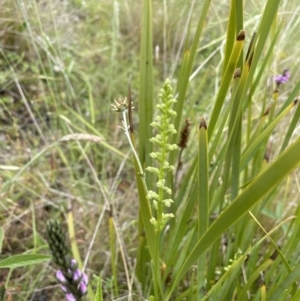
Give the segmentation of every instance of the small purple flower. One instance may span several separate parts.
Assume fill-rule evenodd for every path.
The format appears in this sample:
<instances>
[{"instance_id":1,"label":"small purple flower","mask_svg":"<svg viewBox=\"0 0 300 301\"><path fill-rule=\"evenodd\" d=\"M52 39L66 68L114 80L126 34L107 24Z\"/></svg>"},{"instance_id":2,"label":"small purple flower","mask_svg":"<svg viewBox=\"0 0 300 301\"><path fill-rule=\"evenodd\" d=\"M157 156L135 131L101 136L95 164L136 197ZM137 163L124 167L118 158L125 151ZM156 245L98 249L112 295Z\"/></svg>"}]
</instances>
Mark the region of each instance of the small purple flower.
<instances>
[{"instance_id":1,"label":"small purple flower","mask_svg":"<svg viewBox=\"0 0 300 301\"><path fill-rule=\"evenodd\" d=\"M87 274L83 273L82 277L81 282L84 282L87 287L88 284L88 278Z\"/></svg>"},{"instance_id":2,"label":"small purple flower","mask_svg":"<svg viewBox=\"0 0 300 301\"><path fill-rule=\"evenodd\" d=\"M82 276L82 272L78 269L76 269L73 274L73 275L72 279L74 283L79 283L80 279L81 281Z\"/></svg>"},{"instance_id":3,"label":"small purple flower","mask_svg":"<svg viewBox=\"0 0 300 301\"><path fill-rule=\"evenodd\" d=\"M69 282L68 281L61 270L58 270L56 273L56 277L59 283L60 282L61 284L65 284Z\"/></svg>"},{"instance_id":4,"label":"small purple flower","mask_svg":"<svg viewBox=\"0 0 300 301\"><path fill-rule=\"evenodd\" d=\"M79 291L82 296L87 293L87 285L82 281L81 281L78 286L78 289Z\"/></svg>"},{"instance_id":5,"label":"small purple flower","mask_svg":"<svg viewBox=\"0 0 300 301\"><path fill-rule=\"evenodd\" d=\"M62 291L66 294L69 292L66 286L62 285L61 286Z\"/></svg>"},{"instance_id":6,"label":"small purple flower","mask_svg":"<svg viewBox=\"0 0 300 301\"><path fill-rule=\"evenodd\" d=\"M283 73L281 74L283 75L276 76L274 79L277 85L278 86L282 84L284 84L289 80L290 74L288 69L284 69Z\"/></svg>"},{"instance_id":7,"label":"small purple flower","mask_svg":"<svg viewBox=\"0 0 300 301\"><path fill-rule=\"evenodd\" d=\"M69 293L67 294L66 295L66 300L69 301L76 301L75 296L74 298L73 294Z\"/></svg>"},{"instance_id":8,"label":"small purple flower","mask_svg":"<svg viewBox=\"0 0 300 301\"><path fill-rule=\"evenodd\" d=\"M70 268L73 270L71 271L75 271L78 267L77 261L75 259L71 259L70 264Z\"/></svg>"}]
</instances>

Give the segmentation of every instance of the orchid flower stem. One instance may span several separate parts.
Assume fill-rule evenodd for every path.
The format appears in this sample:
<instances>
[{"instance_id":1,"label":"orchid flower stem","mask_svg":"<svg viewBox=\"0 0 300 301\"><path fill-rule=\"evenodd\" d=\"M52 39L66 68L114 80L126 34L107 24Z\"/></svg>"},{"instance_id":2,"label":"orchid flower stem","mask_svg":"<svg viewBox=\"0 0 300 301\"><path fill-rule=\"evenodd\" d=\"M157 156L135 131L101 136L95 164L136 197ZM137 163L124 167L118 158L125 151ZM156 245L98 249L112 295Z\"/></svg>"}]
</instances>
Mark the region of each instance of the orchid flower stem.
<instances>
[{"instance_id":1,"label":"orchid flower stem","mask_svg":"<svg viewBox=\"0 0 300 301\"><path fill-rule=\"evenodd\" d=\"M139 167L139 171L142 177L144 177L144 172L140 161L137 153L130 137L130 135L128 127L129 127L127 121L126 115L127 111L125 109L123 112L122 110L122 114L124 125L124 131L129 143Z\"/></svg>"},{"instance_id":2,"label":"orchid flower stem","mask_svg":"<svg viewBox=\"0 0 300 301\"><path fill-rule=\"evenodd\" d=\"M139 171L143 185L145 192L146 195L148 195L148 188L145 179L145 174L143 170L142 166L137 153L131 139L129 131L129 128L126 116L127 110L123 110L122 113L124 129L124 132L128 140L130 146L139 168ZM159 284L160 279L159 268L159 262L160 254L159 256L160 250L159 238L160 236L160 231L156 231L156 242L155 252L153 260L153 268L154 284L155 300L159 300L159 287L161 287Z\"/></svg>"},{"instance_id":3,"label":"orchid flower stem","mask_svg":"<svg viewBox=\"0 0 300 301\"><path fill-rule=\"evenodd\" d=\"M122 111L122 114L124 126L124 132L128 140L130 146L139 168L139 174L140 174L143 185L145 192L146 195L148 195L148 188L145 179L145 174L143 170L142 166L137 153L131 139L128 126L126 115L127 111Z\"/></svg>"}]
</instances>

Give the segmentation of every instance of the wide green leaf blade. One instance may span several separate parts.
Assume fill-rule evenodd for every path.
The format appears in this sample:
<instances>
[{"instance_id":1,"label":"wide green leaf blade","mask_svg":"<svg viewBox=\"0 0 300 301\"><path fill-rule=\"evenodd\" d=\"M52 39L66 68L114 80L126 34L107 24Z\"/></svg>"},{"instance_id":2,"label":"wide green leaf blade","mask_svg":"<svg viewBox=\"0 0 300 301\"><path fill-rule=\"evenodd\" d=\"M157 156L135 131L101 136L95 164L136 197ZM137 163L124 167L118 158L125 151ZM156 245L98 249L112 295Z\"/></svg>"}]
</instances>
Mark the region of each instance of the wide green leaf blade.
<instances>
[{"instance_id":1,"label":"wide green leaf blade","mask_svg":"<svg viewBox=\"0 0 300 301\"><path fill-rule=\"evenodd\" d=\"M17 255L11 256L1 261L0 262L0 268L15 268L38 264L48 261L51 259L51 255L37 254L20 254L22 255Z\"/></svg>"}]
</instances>

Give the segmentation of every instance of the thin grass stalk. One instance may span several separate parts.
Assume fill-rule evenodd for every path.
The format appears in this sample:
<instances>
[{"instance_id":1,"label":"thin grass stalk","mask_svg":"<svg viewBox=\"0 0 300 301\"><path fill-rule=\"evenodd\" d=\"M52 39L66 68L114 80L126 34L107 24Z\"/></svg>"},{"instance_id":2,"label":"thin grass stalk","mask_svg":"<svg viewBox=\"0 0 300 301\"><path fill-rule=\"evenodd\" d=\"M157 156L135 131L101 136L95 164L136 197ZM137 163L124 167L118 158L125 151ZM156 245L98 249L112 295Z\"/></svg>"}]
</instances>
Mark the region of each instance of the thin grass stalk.
<instances>
[{"instance_id":1,"label":"thin grass stalk","mask_svg":"<svg viewBox=\"0 0 300 301\"><path fill-rule=\"evenodd\" d=\"M249 291L254 282L256 281L260 274L262 272L268 269L271 265L273 262L273 260L268 258L268 259L258 266L256 270L251 272L251 276L249 277L247 281L244 285L242 289L238 294L238 297L236 301L241 301L245 300L247 291Z\"/></svg>"},{"instance_id":2,"label":"thin grass stalk","mask_svg":"<svg viewBox=\"0 0 300 301\"><path fill-rule=\"evenodd\" d=\"M235 35L236 35L241 31L244 29L244 13L243 8L244 4L243 2L245 1L238 1L236 0L236 15L235 13L236 21L236 31ZM243 67L243 48L240 56L239 59L237 66L241 68Z\"/></svg>"},{"instance_id":3,"label":"thin grass stalk","mask_svg":"<svg viewBox=\"0 0 300 301\"><path fill-rule=\"evenodd\" d=\"M233 95L231 101L231 111L229 120L228 131L228 136L226 148L226 152L224 168L223 177L222 191L220 197L220 211L222 210L226 191L228 184L228 180L231 167L235 158L233 156L235 147L241 148L237 143L237 138L238 126L241 122L241 109L240 111L241 105L240 92L246 79L247 74L245 66L242 72L242 77L240 78L239 72L240 71L236 72L233 84L232 93ZM234 181L239 183L239 171L235 170L234 174L232 169L231 175L236 180ZM239 162L238 162L235 167L239 166ZM235 185L238 186L238 184L234 182ZM238 158L239 161L239 155ZM233 181L230 182L233 183Z\"/></svg>"},{"instance_id":4,"label":"thin grass stalk","mask_svg":"<svg viewBox=\"0 0 300 301\"><path fill-rule=\"evenodd\" d=\"M292 119L290 123L287 131L285 135L281 146L280 151L281 152L285 150L291 138L291 137L295 130L299 120L300 120L300 106L298 105L295 111Z\"/></svg>"},{"instance_id":5,"label":"thin grass stalk","mask_svg":"<svg viewBox=\"0 0 300 301\"><path fill-rule=\"evenodd\" d=\"M209 250L209 263L207 267L206 275L207 281L206 287L206 291L208 291L216 284L215 277L215 271L218 263L219 257L220 246L222 245L222 240L221 238L217 238L215 242L212 245Z\"/></svg>"},{"instance_id":6,"label":"thin grass stalk","mask_svg":"<svg viewBox=\"0 0 300 301\"><path fill-rule=\"evenodd\" d=\"M139 159L143 166L152 166L152 161L150 156L148 156L152 151L152 145L149 140L152 136L152 128L148 125L152 122L153 112L153 52L152 48L153 43L152 38L152 0L143 0L143 9L142 32L141 40L140 61L140 67L139 112L139 120L141 121L139 125ZM149 184L151 177L150 175L146 183Z\"/></svg>"},{"instance_id":7,"label":"thin grass stalk","mask_svg":"<svg viewBox=\"0 0 300 301\"><path fill-rule=\"evenodd\" d=\"M83 266L79 251L76 238L75 231L74 222L74 218L71 204L69 204L70 207L68 208L67 219L68 230L71 247L73 256L76 261L77 261L79 269L82 269Z\"/></svg>"},{"instance_id":8,"label":"thin grass stalk","mask_svg":"<svg viewBox=\"0 0 300 301\"><path fill-rule=\"evenodd\" d=\"M293 92L290 92L288 97L282 106L279 110L276 115L276 117L282 113L290 104L293 100L294 99L298 98L298 96L300 89L300 81L299 81L292 91Z\"/></svg>"},{"instance_id":9,"label":"thin grass stalk","mask_svg":"<svg viewBox=\"0 0 300 301\"><path fill-rule=\"evenodd\" d=\"M177 135L174 135L171 142L172 144L176 143L179 139L180 131L179 132L184 101L186 97L186 94L189 82L189 78L191 74L199 42L203 29L205 21L207 17L208 11L212 0L205 0L202 8L200 17L197 26L191 49L188 53L188 58L187 65L184 65L184 73L181 71L179 72L185 75L183 76L180 75L180 81L178 81L177 91L178 95L177 104L176 102L175 110L177 113L174 123L175 128L177 131ZM170 156L169 160L171 165L174 165L175 161L175 157L176 155L174 151Z\"/></svg>"},{"instance_id":10,"label":"thin grass stalk","mask_svg":"<svg viewBox=\"0 0 300 301\"><path fill-rule=\"evenodd\" d=\"M150 222L151 217L153 216L149 202L146 196L148 191L147 186L145 179L145 174L135 148L135 142L134 138L133 131L128 131L128 125L126 116L126 112L124 112L123 117L124 126L125 134L128 140L133 153L135 169L136 178L138 186L139 198L141 214L146 235L149 247L150 254L152 259L154 258L155 248L155 232L153 226ZM131 124L129 127L132 129Z\"/></svg>"},{"instance_id":11,"label":"thin grass stalk","mask_svg":"<svg viewBox=\"0 0 300 301\"><path fill-rule=\"evenodd\" d=\"M213 157L215 156L220 145L220 140L224 132L225 125L228 119L230 114L229 114L231 107L229 104L224 110L223 118L222 118L220 123L218 125L218 129L216 134L215 135L214 139L211 143L211 145L209 149L209 162L212 162ZM213 169L215 169L215 166L218 166L217 162L215 161L213 165Z\"/></svg>"},{"instance_id":12,"label":"thin grass stalk","mask_svg":"<svg viewBox=\"0 0 300 301\"><path fill-rule=\"evenodd\" d=\"M31 45L33 48L38 59L39 65L47 82L47 86L51 95L52 99L53 99L55 108L59 111L56 100L55 96L55 92L57 92L58 91L53 91L51 80L47 79L51 77L46 76L48 75L46 71L39 51L38 52L38 47L31 27L30 20L27 13L25 2L20 0L16 0L16 8L20 8L21 13L26 24L26 28L29 33ZM37 18L38 24L41 30L41 32L43 32L40 18L38 13L36 14ZM35 0L33 4L34 4L35 9L36 13L38 11L36 5ZM46 105L48 109L48 104L46 101Z\"/></svg>"},{"instance_id":13,"label":"thin grass stalk","mask_svg":"<svg viewBox=\"0 0 300 301\"><path fill-rule=\"evenodd\" d=\"M101 138L103 138L103 141L101 141L102 146L115 154L119 157L123 159L127 156L124 153L112 146L104 140L104 139L103 135L99 132L95 126L91 124L84 118L79 114L66 105L64 103L63 105L75 118L78 122L78 123L72 122L70 119L63 115L59 115L57 116L73 128L77 130L81 133L82 132L86 132L86 130L77 125L80 122L85 126L94 134ZM78 160L74 160L75 163Z\"/></svg>"},{"instance_id":14,"label":"thin grass stalk","mask_svg":"<svg viewBox=\"0 0 300 301\"><path fill-rule=\"evenodd\" d=\"M231 191L231 200L235 199L238 194L240 185L240 157L241 153L242 135L242 116L237 116L238 120L237 131L235 140L235 144L233 145L232 156L232 172Z\"/></svg>"},{"instance_id":15,"label":"thin grass stalk","mask_svg":"<svg viewBox=\"0 0 300 301\"><path fill-rule=\"evenodd\" d=\"M300 234L300 203L295 211L295 218L291 224L287 231L287 233L292 233L290 238L287 243L283 246L283 251L286 255L288 258L292 257L293 252L298 249L297 248L297 247L299 244L298 238Z\"/></svg>"},{"instance_id":16,"label":"thin grass stalk","mask_svg":"<svg viewBox=\"0 0 300 301\"><path fill-rule=\"evenodd\" d=\"M30 205L32 218L32 222L33 236L33 246L35 251L37 251L38 244L37 243L37 238L36 219L34 203L32 199L30 201ZM0 249L0 254L1 252L1 247Z\"/></svg>"},{"instance_id":17,"label":"thin grass stalk","mask_svg":"<svg viewBox=\"0 0 300 301\"><path fill-rule=\"evenodd\" d=\"M269 235L262 225L259 222L256 218L252 213L253 212L249 211L250 216L253 218L256 223L263 231L267 236L269 240L270 240L276 251L277 251L281 258L284 264L284 265L289 273L291 272L291 268L288 262L283 254L277 245L274 241Z\"/></svg>"},{"instance_id":18,"label":"thin grass stalk","mask_svg":"<svg viewBox=\"0 0 300 301\"><path fill-rule=\"evenodd\" d=\"M103 301L103 297L102 284L102 271L99 276L98 283L97 282L97 287L94 301Z\"/></svg>"},{"instance_id":19,"label":"thin grass stalk","mask_svg":"<svg viewBox=\"0 0 300 301\"><path fill-rule=\"evenodd\" d=\"M290 288L294 282L296 282L300 277L300 263L298 263L294 268L291 273L288 273L285 277L282 282L278 283L276 284L278 285L274 285L267 294L267 300L278 300L284 291L290 289ZM295 295L296 291L294 291L292 295L292 296Z\"/></svg>"},{"instance_id":20,"label":"thin grass stalk","mask_svg":"<svg viewBox=\"0 0 300 301\"><path fill-rule=\"evenodd\" d=\"M232 50L234 46L235 40L236 35L237 37L236 15L236 9L237 1L235 0L231 0L230 7L228 23L227 29L226 42L224 58L223 66L223 70L222 74L225 74L226 69L227 65L228 65Z\"/></svg>"},{"instance_id":21,"label":"thin grass stalk","mask_svg":"<svg viewBox=\"0 0 300 301\"><path fill-rule=\"evenodd\" d=\"M231 200L235 199L238 194L239 185L240 181L240 163L241 147L242 139L241 135L242 129L242 118L241 113L237 114L238 107L241 105L241 100L236 97L236 99L232 106L232 110L230 118L229 126L230 126L230 122L234 126L234 120L237 120L237 124L236 129L231 129L235 131L235 137L232 141L231 151L227 153L230 154L231 158L229 158L229 163L231 159L232 170L231 175L232 173L231 190ZM238 76L234 81L233 88L233 95L236 95L235 90L236 92L240 81ZM229 127L229 131L231 130Z\"/></svg>"},{"instance_id":22,"label":"thin grass stalk","mask_svg":"<svg viewBox=\"0 0 300 301\"><path fill-rule=\"evenodd\" d=\"M239 79L239 72L236 71L234 81L232 92L232 99L230 104L231 112L229 121L228 134L228 138L224 146L220 156L220 160L218 163L219 166L222 165L224 156L225 156L225 162L223 176L223 182L220 193L218 194L219 200L219 211L221 211L223 207L224 199L228 184L229 174L230 168L232 163L232 159L233 150L236 144L236 137L238 121L241 120L241 110L242 106L241 101L241 94L247 78L249 68L247 60L242 72L241 79ZM238 183L234 183L238 186L239 180L239 172L235 178ZM216 184L218 175L216 172L215 177L215 181L212 182ZM235 167L239 166L239 161L236 165ZM223 118L227 118L226 114Z\"/></svg>"},{"instance_id":23,"label":"thin grass stalk","mask_svg":"<svg viewBox=\"0 0 300 301\"><path fill-rule=\"evenodd\" d=\"M177 137L173 139L172 143L176 143L178 141L180 124L182 112L184 102L189 81L189 77L191 74L199 42L203 29L205 20L206 20L208 12L211 2L211 0L205 0L202 8L200 17L197 26L195 34L191 48L188 63L186 67L185 75L182 79L181 85L182 85L180 90L177 90L178 94L178 99L177 103L175 107L177 114L174 122L175 128L177 131ZM171 164L175 163L171 159Z\"/></svg>"},{"instance_id":24,"label":"thin grass stalk","mask_svg":"<svg viewBox=\"0 0 300 301\"><path fill-rule=\"evenodd\" d=\"M240 56L244 43L245 36L245 32L241 31L238 35L235 42L229 61L224 74L222 80L211 116L208 129L208 140L210 141L211 138L218 120L219 115L221 111L224 101L236 68L239 56Z\"/></svg>"},{"instance_id":25,"label":"thin grass stalk","mask_svg":"<svg viewBox=\"0 0 300 301\"><path fill-rule=\"evenodd\" d=\"M184 244L183 242L181 249L180 247L180 252L177 257L175 262L172 268L173 268L171 272L170 276L171 281L174 280L174 275L176 275L180 269L183 263L195 244L197 240L198 233L197 232L197 222L194 222L187 230L186 228L186 233L184 237ZM180 291L180 287L177 287L176 290Z\"/></svg>"},{"instance_id":26,"label":"thin grass stalk","mask_svg":"<svg viewBox=\"0 0 300 301\"><path fill-rule=\"evenodd\" d=\"M139 127L139 151L138 149L139 158L134 158L135 172L139 195L140 211L138 225L139 223L139 235L141 236L145 228L146 238L152 260L154 259L155 253L155 233L153 227L150 223L150 220L152 216L150 204L146 197L147 191L147 185L152 182L153 176L150 174L147 178L147 184L145 182L144 173L143 169L147 166L152 166L152 161L149 155L152 151L152 145L149 140L152 136L152 128L149 126L152 120L153 114L153 52L152 13L152 0L143 0L142 23L142 27L140 53L140 78L139 101L139 118L140 122ZM138 249L141 252L138 257L141 261L138 262L137 267L142 267L142 271L145 269L146 262L142 260L148 258L140 254L144 252L147 252L145 240L140 238ZM143 286L145 286L145 278L138 273ZM135 149L134 137L132 131L131 136L131 140ZM141 162L141 167L139 166L139 162Z\"/></svg>"},{"instance_id":27,"label":"thin grass stalk","mask_svg":"<svg viewBox=\"0 0 300 301\"><path fill-rule=\"evenodd\" d=\"M128 94L127 98L128 106L128 121L129 125L127 124L126 111L122 113L125 133L133 153L134 166L135 170L135 174L137 185L139 197L140 208L139 213L138 225L139 235L139 244L137 250L137 258L136 273L138 278L141 283L143 288L146 288L146 272L147 268L146 265L148 261L149 257L149 252L151 257L153 261L155 250L155 232L153 226L150 222L152 215L151 208L148 200L146 197L148 191L146 182L145 181L145 176L144 171L138 157L135 144L134 129L132 118L132 111L131 88L131 77L128 84ZM147 242L149 247L147 249Z\"/></svg>"},{"instance_id":28,"label":"thin grass stalk","mask_svg":"<svg viewBox=\"0 0 300 301\"><path fill-rule=\"evenodd\" d=\"M241 170L243 169L252 157L253 157L254 153L265 139L269 136L271 132L284 116L297 105L299 99L295 99L288 107L277 116L274 120L270 122L263 132L257 136L255 140L251 144L247 146L242 154L241 159Z\"/></svg>"},{"instance_id":29,"label":"thin grass stalk","mask_svg":"<svg viewBox=\"0 0 300 301\"><path fill-rule=\"evenodd\" d=\"M251 86L251 95L254 95L255 90L259 88L260 86L261 79L268 69L268 65L270 65L273 57L273 53L274 49L275 46L278 41L279 34L281 33L281 29L282 25L281 23L272 41L266 54L265 55L263 60L257 73L255 78L253 79L253 83ZM266 103L267 98L265 97L264 96L262 104L261 115L263 115L266 109L267 104Z\"/></svg>"},{"instance_id":30,"label":"thin grass stalk","mask_svg":"<svg viewBox=\"0 0 300 301\"><path fill-rule=\"evenodd\" d=\"M217 168L213 175L209 189L210 201L210 211L211 213L218 208L218 212L219 211L222 204L223 200L221 197L221 193L223 193L224 185L222 185L217 188L218 184L218 179L220 178L222 170L223 170L223 163L226 153L228 147L228 143L226 143L220 153L218 159L214 164L217 165Z\"/></svg>"},{"instance_id":31,"label":"thin grass stalk","mask_svg":"<svg viewBox=\"0 0 300 301\"><path fill-rule=\"evenodd\" d=\"M181 211L176 213L176 219L178 215L178 220L176 223L173 231L171 230L172 236L170 241L168 245L166 256L167 267L166 274L167 275L171 268L174 264L178 256L177 252L179 247L186 235L190 218L191 218L197 199L197 185L192 183L192 187L189 194L186 198L182 200L183 202Z\"/></svg>"},{"instance_id":32,"label":"thin grass stalk","mask_svg":"<svg viewBox=\"0 0 300 301\"><path fill-rule=\"evenodd\" d=\"M210 300L211 297L215 300L223 300L221 299L227 300L231 300L232 298L233 297L226 296L226 290L230 288L229 287L234 279L232 278L236 278L239 271L245 259L243 255L236 264L235 262L235 266L231 268L231 273L229 274L228 272L223 275L218 281L217 283L216 283L211 287L207 293L200 301L203 301Z\"/></svg>"},{"instance_id":33,"label":"thin grass stalk","mask_svg":"<svg viewBox=\"0 0 300 301\"><path fill-rule=\"evenodd\" d=\"M252 104L252 99L253 95L251 90L249 94L249 99L248 103L250 103L250 105L248 105L247 118L247 130L245 142L247 144L249 144L250 136L251 136L252 122L252 107L251 102ZM243 184L247 183L249 179L249 167L248 164L245 168L243 178Z\"/></svg>"},{"instance_id":34,"label":"thin grass stalk","mask_svg":"<svg viewBox=\"0 0 300 301\"><path fill-rule=\"evenodd\" d=\"M114 223L114 219L112 215L112 207L111 210L109 220L109 236L110 248L110 252L111 256L110 257L112 273L113 280L113 284L114 298L118 298L119 294L117 271L116 248L115 241L116 243L115 227Z\"/></svg>"},{"instance_id":35,"label":"thin grass stalk","mask_svg":"<svg viewBox=\"0 0 300 301\"><path fill-rule=\"evenodd\" d=\"M280 0L268 0L265 6L259 27L257 33L257 38L256 36L252 44L255 45L255 51L251 60L251 70L250 68L248 79L243 92L242 97L244 100L245 95L253 80L254 74L264 47L272 25L274 19L277 13Z\"/></svg>"},{"instance_id":36,"label":"thin grass stalk","mask_svg":"<svg viewBox=\"0 0 300 301\"><path fill-rule=\"evenodd\" d=\"M202 118L200 122L198 133L198 241L202 236L207 231L209 222L209 193L208 184L209 180L208 171L208 153L207 130L207 126L205 120ZM205 277L206 257L206 253L202 253L204 254L198 259L198 271L197 275L198 287L198 299L201 295L201 290L203 287Z\"/></svg>"}]
</instances>

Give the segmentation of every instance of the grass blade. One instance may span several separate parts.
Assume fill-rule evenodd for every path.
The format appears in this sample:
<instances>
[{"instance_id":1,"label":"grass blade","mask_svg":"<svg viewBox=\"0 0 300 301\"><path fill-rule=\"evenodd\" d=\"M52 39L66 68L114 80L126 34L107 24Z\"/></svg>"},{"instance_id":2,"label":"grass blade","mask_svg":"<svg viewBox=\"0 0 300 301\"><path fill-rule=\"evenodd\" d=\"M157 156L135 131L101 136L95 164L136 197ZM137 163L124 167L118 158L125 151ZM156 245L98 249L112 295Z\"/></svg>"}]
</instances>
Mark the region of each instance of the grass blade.
<instances>
[{"instance_id":1,"label":"grass blade","mask_svg":"<svg viewBox=\"0 0 300 301\"><path fill-rule=\"evenodd\" d=\"M300 155L299 151L300 145L300 137L297 140L255 179L222 213L214 223L209 228L202 238L201 238L184 263L181 269L177 274L166 301L170 298L172 292L184 275L192 265L222 233L238 220L263 196L274 187L297 166L300 164Z\"/></svg>"}]
</instances>

